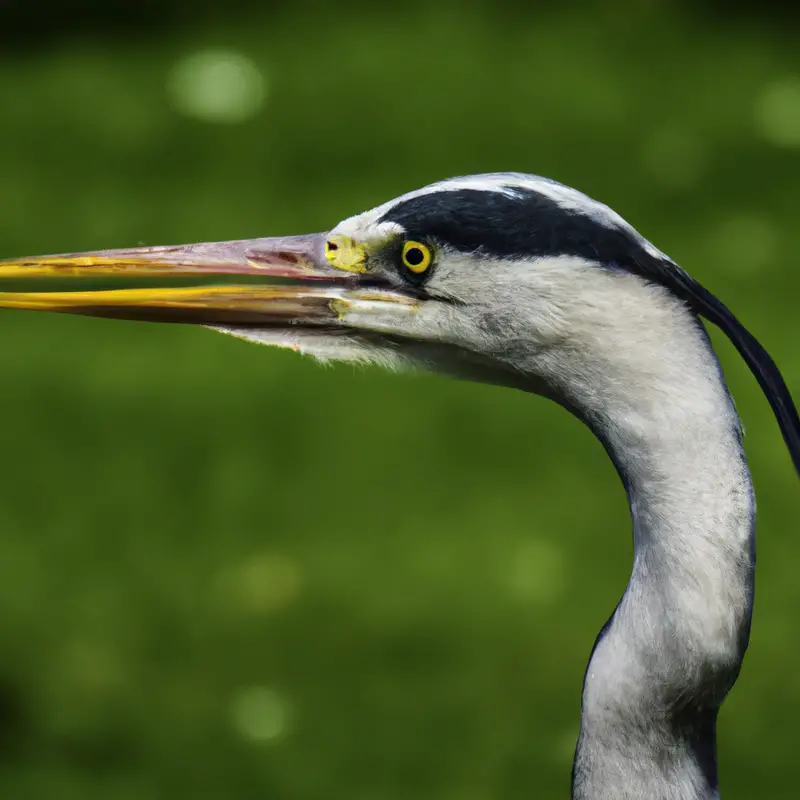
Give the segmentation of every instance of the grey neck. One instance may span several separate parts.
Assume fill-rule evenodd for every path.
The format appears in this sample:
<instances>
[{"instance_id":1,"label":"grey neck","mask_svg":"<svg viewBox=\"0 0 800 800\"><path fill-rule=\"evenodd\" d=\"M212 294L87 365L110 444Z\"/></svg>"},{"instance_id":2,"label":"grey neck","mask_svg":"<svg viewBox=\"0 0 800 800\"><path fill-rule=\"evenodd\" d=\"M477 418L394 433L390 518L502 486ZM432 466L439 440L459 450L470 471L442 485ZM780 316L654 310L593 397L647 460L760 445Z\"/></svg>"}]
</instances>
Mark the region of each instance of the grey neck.
<instances>
[{"instance_id":1,"label":"grey neck","mask_svg":"<svg viewBox=\"0 0 800 800\"><path fill-rule=\"evenodd\" d=\"M574 800L705 800L718 797L714 727L719 706L738 675L749 634L754 578L754 503L751 483L741 444L740 424L708 339L699 324L686 331L694 347L664 346L642 375L594 374L592 387L571 386L572 402L588 411L587 420L606 446L624 482L631 507L635 554L631 579L621 601L596 642L585 677L581 727L573 773Z\"/></svg>"}]
</instances>

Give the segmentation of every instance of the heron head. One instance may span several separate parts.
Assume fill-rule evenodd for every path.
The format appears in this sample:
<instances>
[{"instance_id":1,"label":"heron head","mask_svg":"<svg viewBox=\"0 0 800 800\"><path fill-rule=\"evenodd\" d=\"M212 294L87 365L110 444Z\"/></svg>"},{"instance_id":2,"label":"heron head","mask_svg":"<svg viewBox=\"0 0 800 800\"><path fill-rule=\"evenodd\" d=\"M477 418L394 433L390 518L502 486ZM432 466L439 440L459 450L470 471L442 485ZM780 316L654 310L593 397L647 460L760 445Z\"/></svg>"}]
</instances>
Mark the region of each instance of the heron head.
<instances>
[{"instance_id":1,"label":"heron head","mask_svg":"<svg viewBox=\"0 0 800 800\"><path fill-rule=\"evenodd\" d=\"M468 378L520 387L547 395L588 414L639 390L642 408L670 387L689 386L687 375L718 371L697 320L700 313L723 329L752 368L773 407L785 437L800 467L800 422L781 375L765 351L722 304L612 210L578 191L546 179L512 172L446 179L344 220L327 233L167 247L146 247L0 261L0 277L137 277L143 280L182 277L202 280L205 285L0 294L0 306L132 319L202 324L255 342L286 347L324 359L374 362L393 367L420 367ZM697 397L706 390L697 378Z\"/></svg>"},{"instance_id":2,"label":"heron head","mask_svg":"<svg viewBox=\"0 0 800 800\"><path fill-rule=\"evenodd\" d=\"M0 294L0 306L149 320L199 323L257 342L290 348L322 358L375 362L390 366L419 366L483 380L515 384L533 381L549 360L561 364L568 352L600 353L599 340L614 351L613 333L626 318L633 324L646 295L655 291L654 284L630 276L640 262L668 260L607 207L568 187L534 176L506 173L446 179L344 220L324 234L164 247L148 247L0 261L0 277L138 277L142 280L182 277L215 281L209 286Z\"/></svg>"},{"instance_id":3,"label":"heron head","mask_svg":"<svg viewBox=\"0 0 800 800\"><path fill-rule=\"evenodd\" d=\"M434 184L342 221L325 236L324 256L334 269L356 276L360 288L336 304L342 326L351 333L351 357L401 364L410 363L481 380L520 385L557 396L576 383L578 371L608 369L608 359L618 363L626 342L664 336L664 327L687 325L686 305L644 274L648 267L675 265L611 209L568 187L539 177L503 173L452 179ZM314 353L314 342L297 335L297 343ZM273 338L272 332L250 332L248 338ZM646 330L634 331L649 314Z\"/></svg>"}]
</instances>

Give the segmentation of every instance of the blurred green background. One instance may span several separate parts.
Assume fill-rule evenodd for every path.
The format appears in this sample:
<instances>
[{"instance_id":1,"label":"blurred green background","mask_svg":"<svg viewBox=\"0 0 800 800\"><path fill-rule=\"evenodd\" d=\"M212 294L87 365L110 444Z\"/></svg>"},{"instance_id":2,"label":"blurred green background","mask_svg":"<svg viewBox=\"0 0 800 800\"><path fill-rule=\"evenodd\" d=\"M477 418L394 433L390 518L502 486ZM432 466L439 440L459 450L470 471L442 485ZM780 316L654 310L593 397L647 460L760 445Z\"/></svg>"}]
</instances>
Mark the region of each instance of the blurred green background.
<instances>
[{"instance_id":1,"label":"blurred green background","mask_svg":"<svg viewBox=\"0 0 800 800\"><path fill-rule=\"evenodd\" d=\"M0 796L17 800L127 800L267 798L302 800L506 800L567 797L584 667L596 633L623 592L632 556L625 493L601 447L580 424L549 402L509 390L315 363L201 330L3 311L0 315L2 396L0 483ZM728 303L769 349L799 395L800 93L797 16L765 4L618 2L540 4L413 2L403 4L311 3L65 3L57 11L33 0L0 9L0 256L316 231L409 189L449 175L510 169L549 175L608 202ZM721 784L725 798L795 798L796 719L800 709L799 487L766 402L730 345L715 336L745 427L759 502L759 578L752 646L720 723Z\"/></svg>"}]
</instances>

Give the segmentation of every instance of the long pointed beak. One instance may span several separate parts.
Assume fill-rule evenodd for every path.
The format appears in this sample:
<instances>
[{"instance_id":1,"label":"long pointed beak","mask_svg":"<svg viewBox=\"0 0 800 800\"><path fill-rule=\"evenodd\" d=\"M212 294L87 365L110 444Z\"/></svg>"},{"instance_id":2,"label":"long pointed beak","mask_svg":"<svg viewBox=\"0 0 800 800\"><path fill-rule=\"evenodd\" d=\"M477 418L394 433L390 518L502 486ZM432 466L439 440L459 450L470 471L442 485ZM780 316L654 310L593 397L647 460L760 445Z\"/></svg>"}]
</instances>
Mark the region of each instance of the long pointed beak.
<instances>
[{"instance_id":1,"label":"long pointed beak","mask_svg":"<svg viewBox=\"0 0 800 800\"><path fill-rule=\"evenodd\" d=\"M0 292L0 307L69 313L126 319L207 324L273 325L334 323L338 318L335 304L352 288L358 285L358 276L333 268L325 257L326 234L309 235L195 244L178 246L131 248L0 261L0 279L23 278L139 277L143 279L194 277L223 280L227 285L122 289L90 291L19 292ZM236 276L265 278L265 284L235 285ZM284 283L276 285L273 279L282 279Z\"/></svg>"}]
</instances>

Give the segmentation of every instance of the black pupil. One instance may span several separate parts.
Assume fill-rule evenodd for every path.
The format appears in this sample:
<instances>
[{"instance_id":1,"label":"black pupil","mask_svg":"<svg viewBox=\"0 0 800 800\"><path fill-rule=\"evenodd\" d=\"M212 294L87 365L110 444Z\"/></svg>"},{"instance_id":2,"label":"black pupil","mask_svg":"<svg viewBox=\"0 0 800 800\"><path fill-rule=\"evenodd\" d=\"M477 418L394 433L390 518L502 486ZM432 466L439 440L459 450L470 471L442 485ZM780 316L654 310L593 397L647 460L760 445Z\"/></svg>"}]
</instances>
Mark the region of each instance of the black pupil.
<instances>
[{"instance_id":1,"label":"black pupil","mask_svg":"<svg viewBox=\"0 0 800 800\"><path fill-rule=\"evenodd\" d=\"M417 247L412 247L407 250L406 255L406 260L409 265L414 266L420 265L424 260L425 256L422 250Z\"/></svg>"}]
</instances>

